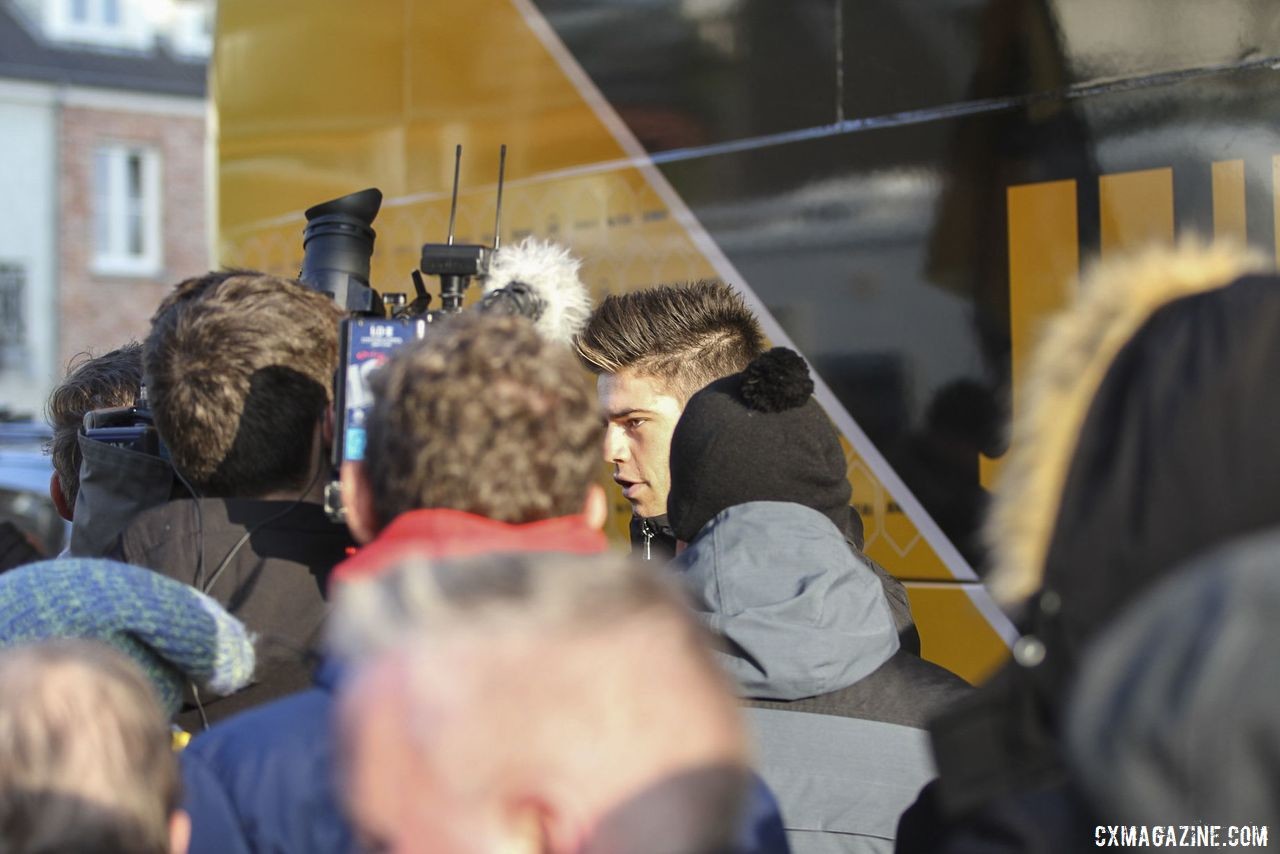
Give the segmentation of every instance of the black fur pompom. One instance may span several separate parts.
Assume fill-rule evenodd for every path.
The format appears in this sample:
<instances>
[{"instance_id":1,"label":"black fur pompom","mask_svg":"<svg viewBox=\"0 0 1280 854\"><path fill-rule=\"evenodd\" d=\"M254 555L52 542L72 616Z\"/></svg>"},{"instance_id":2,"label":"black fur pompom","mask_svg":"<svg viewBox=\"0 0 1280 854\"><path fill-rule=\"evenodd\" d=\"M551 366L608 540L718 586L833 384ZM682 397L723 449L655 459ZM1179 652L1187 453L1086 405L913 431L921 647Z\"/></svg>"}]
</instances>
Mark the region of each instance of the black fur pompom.
<instances>
[{"instance_id":1,"label":"black fur pompom","mask_svg":"<svg viewBox=\"0 0 1280 854\"><path fill-rule=\"evenodd\" d=\"M805 404L814 391L814 385L805 362L798 354L787 348L775 347L755 359L745 368L742 389L743 402L748 408L763 412L779 412L799 407Z\"/></svg>"}]
</instances>

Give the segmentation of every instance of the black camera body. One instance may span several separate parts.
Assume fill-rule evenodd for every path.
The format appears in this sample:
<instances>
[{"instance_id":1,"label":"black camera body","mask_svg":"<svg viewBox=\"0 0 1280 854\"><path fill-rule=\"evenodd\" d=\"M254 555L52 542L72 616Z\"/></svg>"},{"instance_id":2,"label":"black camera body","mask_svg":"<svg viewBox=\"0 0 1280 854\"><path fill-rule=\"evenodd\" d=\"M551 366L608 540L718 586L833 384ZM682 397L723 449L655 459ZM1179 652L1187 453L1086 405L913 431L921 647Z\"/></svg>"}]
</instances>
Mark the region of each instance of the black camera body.
<instances>
[{"instance_id":1,"label":"black camera body","mask_svg":"<svg viewBox=\"0 0 1280 854\"><path fill-rule=\"evenodd\" d=\"M371 188L317 205L305 211L308 222L303 234L304 260L299 277L304 284L331 295L349 314L339 325L339 370L334 393L338 421L332 457L333 466L364 459L365 423L372 400L367 378L373 370L385 363L397 349L426 335L429 325L445 316L461 312L465 293L472 279L486 276L493 249L486 245L442 243L423 244L419 269L412 274L417 297L407 304L402 294L381 294L369 284L369 272L376 233L371 226L383 199L380 190ZM422 274L440 277L440 309L430 309L432 299L423 282Z\"/></svg>"},{"instance_id":2,"label":"black camera body","mask_svg":"<svg viewBox=\"0 0 1280 854\"><path fill-rule=\"evenodd\" d=\"M497 245L505 154L505 144L501 150L494 246L453 243L461 147L456 148L453 192L448 241L422 245L419 268L411 273L416 297L408 302L401 293L381 295L369 284L370 266L376 234L372 226L383 197L377 188L370 188L316 205L305 212L307 223L303 235L304 259L299 278L303 283L328 294L350 315L341 322L339 333L339 369L334 392L337 420L331 465L337 470L343 463L363 460L366 441L366 423L372 400L368 377L400 348L425 336L431 323L462 310L466 289L474 278L484 278ZM326 488L326 509L335 520L345 518L335 481ZM440 279L440 309L434 309L422 278L424 274Z\"/></svg>"}]
</instances>

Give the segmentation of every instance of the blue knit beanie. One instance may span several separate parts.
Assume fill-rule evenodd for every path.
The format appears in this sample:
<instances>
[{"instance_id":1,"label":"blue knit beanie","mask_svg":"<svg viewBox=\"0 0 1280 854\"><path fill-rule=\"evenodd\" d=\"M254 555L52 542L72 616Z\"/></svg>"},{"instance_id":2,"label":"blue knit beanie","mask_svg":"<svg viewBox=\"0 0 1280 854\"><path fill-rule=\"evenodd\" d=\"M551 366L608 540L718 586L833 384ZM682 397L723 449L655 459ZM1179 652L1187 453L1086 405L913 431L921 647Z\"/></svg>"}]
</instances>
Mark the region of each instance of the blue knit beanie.
<instances>
[{"instance_id":1,"label":"blue knit beanie","mask_svg":"<svg viewBox=\"0 0 1280 854\"><path fill-rule=\"evenodd\" d=\"M82 638L101 641L129 655L151 679L170 715L180 709L183 686L189 681L215 694L226 695L245 687L252 678L255 662L253 640L244 625L214 600L190 587L150 570L102 559L66 558L31 564L0 574L0 648L54 638Z\"/></svg>"}]
</instances>

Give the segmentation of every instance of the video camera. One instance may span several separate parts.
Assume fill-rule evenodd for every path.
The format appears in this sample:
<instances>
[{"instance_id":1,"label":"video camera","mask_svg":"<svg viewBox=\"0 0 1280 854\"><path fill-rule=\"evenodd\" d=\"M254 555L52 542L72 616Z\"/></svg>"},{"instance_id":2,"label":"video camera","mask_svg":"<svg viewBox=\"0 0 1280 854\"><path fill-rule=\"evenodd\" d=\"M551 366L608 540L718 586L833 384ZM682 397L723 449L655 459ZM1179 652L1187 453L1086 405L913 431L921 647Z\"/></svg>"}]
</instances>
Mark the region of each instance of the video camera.
<instances>
[{"instance_id":1,"label":"video camera","mask_svg":"<svg viewBox=\"0 0 1280 854\"><path fill-rule=\"evenodd\" d=\"M331 462L335 472L343 462L364 459L367 415L372 403L368 376L405 344L424 337L430 325L463 310L464 294L474 278L489 282L476 307L480 311L523 316L535 321L545 336L567 341L589 312L590 298L577 276L577 262L561 249L548 247L521 256L523 245L506 251L490 279L499 251L506 145L500 149L493 245L454 243L461 154L461 145L455 148L455 166L447 242L422 244L419 267L411 273L415 297L409 302L403 293L381 294L370 285L370 266L376 234L372 226L382 202L382 192L373 187L307 208L303 239L304 259L298 279L311 288L329 294L348 314L339 329L339 372L335 382L335 399L338 421ZM82 427L87 438L168 460L168 453L155 428L144 386L135 405L87 412ZM325 507L334 520L344 519L336 480L325 488ZM431 309L432 298L424 283L424 274L440 278L440 308Z\"/></svg>"},{"instance_id":2,"label":"video camera","mask_svg":"<svg viewBox=\"0 0 1280 854\"><path fill-rule=\"evenodd\" d=\"M379 189L371 188L319 204L305 211L307 223L303 235L304 259L299 278L306 285L329 294L351 315L341 322L339 341L339 375L335 387L335 404L340 423L336 432L331 462L336 470L344 462L364 459L367 416L372 403L368 376L408 342L424 337L430 325L463 310L464 294L474 278L486 279L499 248L506 146L500 150L493 246L454 243L461 145L455 149L455 167L447 242L422 245L419 267L411 273L416 298L409 302L401 293L381 294L370 285L370 265L376 234L371 226L383 199ZM521 315L537 321L551 303L563 299L555 287L540 289L527 282L512 279L500 287L488 289L476 307L481 311ZM336 482L326 489L325 508L334 519L344 518ZM422 275L440 278L440 307L434 310Z\"/></svg>"},{"instance_id":3,"label":"video camera","mask_svg":"<svg viewBox=\"0 0 1280 854\"><path fill-rule=\"evenodd\" d=\"M129 450L168 459L168 451L158 435L148 403L145 385L140 388L138 398L132 406L106 408L88 411L83 416L82 431L90 439Z\"/></svg>"}]
</instances>

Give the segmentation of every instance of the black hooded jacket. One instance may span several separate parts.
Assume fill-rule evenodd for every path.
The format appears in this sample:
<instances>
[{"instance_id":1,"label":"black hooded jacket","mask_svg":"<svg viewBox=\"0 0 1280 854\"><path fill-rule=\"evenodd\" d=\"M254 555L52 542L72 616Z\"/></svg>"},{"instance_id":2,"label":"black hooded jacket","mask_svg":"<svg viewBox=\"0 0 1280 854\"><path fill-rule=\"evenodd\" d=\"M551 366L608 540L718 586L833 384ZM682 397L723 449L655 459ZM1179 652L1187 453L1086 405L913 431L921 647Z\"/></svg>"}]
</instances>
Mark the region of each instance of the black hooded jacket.
<instances>
[{"instance_id":1,"label":"black hooded jacket","mask_svg":"<svg viewBox=\"0 0 1280 854\"><path fill-rule=\"evenodd\" d=\"M1274 425L1280 422L1280 399L1274 379L1280 372L1280 278L1245 274L1259 260L1240 257L1227 249L1160 251L1100 268L1075 307L1050 327L1029 377L1029 408L1020 418L989 526L994 567L987 581L1006 603L1021 601L1013 660L930 727L940 778L903 817L898 851L1076 851L1093 823L1074 794L1062 747L1065 712L1084 648L1120 612L1186 559L1229 539L1280 523L1280 453L1275 452Z\"/></svg>"},{"instance_id":2,"label":"black hooded jacket","mask_svg":"<svg viewBox=\"0 0 1280 854\"><path fill-rule=\"evenodd\" d=\"M211 724L239 711L309 687L322 624L327 612L328 577L333 566L343 560L355 545L345 525L329 520L320 504L307 502L204 498L173 501L137 514L121 537L118 550L121 560L151 569L207 592L258 636L258 666L253 685L229 697L201 697L204 716ZM189 732L204 729L201 709L189 707L175 718Z\"/></svg>"}]
</instances>

